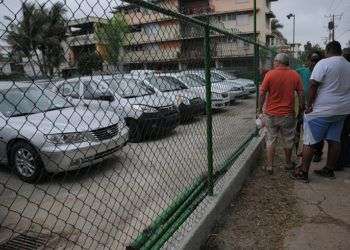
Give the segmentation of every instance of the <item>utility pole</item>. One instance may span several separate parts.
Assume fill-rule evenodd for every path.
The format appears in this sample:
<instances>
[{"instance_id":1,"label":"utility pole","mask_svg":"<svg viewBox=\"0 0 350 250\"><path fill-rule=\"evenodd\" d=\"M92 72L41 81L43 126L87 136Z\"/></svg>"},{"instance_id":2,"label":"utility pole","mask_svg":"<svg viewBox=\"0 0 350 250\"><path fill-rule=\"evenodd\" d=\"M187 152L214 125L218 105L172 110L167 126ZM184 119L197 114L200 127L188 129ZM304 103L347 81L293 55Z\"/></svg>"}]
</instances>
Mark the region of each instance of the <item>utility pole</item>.
<instances>
[{"instance_id":1,"label":"utility pole","mask_svg":"<svg viewBox=\"0 0 350 250\"><path fill-rule=\"evenodd\" d=\"M332 41L336 40L335 39L335 16L333 13L332 18L333 25L332 34Z\"/></svg>"},{"instance_id":2,"label":"utility pole","mask_svg":"<svg viewBox=\"0 0 350 250\"><path fill-rule=\"evenodd\" d=\"M328 23L329 37L329 41L335 41L335 30L337 27L335 21L336 23L336 17L339 20L341 20L343 14L339 15L332 14L328 16L324 16L329 19L331 20Z\"/></svg>"},{"instance_id":3,"label":"utility pole","mask_svg":"<svg viewBox=\"0 0 350 250\"><path fill-rule=\"evenodd\" d=\"M287 15L287 18L290 19L293 17L293 39L292 48L293 56L294 58L295 50L295 14L291 13Z\"/></svg>"}]
</instances>

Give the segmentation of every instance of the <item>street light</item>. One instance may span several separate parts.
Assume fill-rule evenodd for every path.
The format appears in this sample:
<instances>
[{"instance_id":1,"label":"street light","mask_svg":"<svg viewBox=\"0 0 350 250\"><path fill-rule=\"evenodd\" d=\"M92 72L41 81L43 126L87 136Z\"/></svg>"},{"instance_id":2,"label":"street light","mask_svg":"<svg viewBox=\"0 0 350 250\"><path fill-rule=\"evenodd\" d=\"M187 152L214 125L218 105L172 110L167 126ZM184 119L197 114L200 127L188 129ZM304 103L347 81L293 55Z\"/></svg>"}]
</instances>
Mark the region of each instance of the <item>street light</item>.
<instances>
[{"instance_id":1,"label":"street light","mask_svg":"<svg viewBox=\"0 0 350 250\"><path fill-rule=\"evenodd\" d=\"M293 51L293 55L294 57L295 43L295 14L290 13L290 14L287 15L287 18L290 19L293 17L293 41L292 45Z\"/></svg>"}]
</instances>

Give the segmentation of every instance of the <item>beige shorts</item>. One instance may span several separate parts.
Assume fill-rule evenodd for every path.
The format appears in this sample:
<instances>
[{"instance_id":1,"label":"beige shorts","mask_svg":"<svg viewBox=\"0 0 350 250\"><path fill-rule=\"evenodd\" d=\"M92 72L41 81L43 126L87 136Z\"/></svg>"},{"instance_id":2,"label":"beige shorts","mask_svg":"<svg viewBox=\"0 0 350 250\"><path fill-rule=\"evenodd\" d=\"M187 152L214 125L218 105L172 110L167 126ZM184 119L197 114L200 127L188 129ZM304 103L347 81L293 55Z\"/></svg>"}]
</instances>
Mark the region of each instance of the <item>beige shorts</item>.
<instances>
[{"instance_id":1,"label":"beige shorts","mask_svg":"<svg viewBox=\"0 0 350 250\"><path fill-rule=\"evenodd\" d=\"M282 140L283 146L285 148L291 149L293 146L295 138L296 130L296 118L293 116L274 116L264 115L265 122L267 130L267 134L266 141L267 145L270 146L276 144L278 138L279 136Z\"/></svg>"}]
</instances>

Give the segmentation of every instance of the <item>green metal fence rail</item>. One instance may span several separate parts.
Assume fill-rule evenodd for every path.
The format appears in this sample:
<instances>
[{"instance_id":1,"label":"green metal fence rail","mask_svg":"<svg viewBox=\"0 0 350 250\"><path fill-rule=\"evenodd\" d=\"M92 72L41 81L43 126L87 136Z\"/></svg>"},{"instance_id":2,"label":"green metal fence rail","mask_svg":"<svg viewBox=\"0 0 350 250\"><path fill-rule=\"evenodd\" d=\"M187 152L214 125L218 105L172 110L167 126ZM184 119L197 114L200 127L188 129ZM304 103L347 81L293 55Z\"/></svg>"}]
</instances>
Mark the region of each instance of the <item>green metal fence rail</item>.
<instances>
[{"instance_id":1,"label":"green metal fence rail","mask_svg":"<svg viewBox=\"0 0 350 250\"><path fill-rule=\"evenodd\" d=\"M254 0L254 40L245 39L234 33L210 25L209 19L205 22L161 7L153 3L140 0L123 0L126 2L173 17L185 22L199 25L204 28L205 32L204 39L204 52L206 92L207 104L206 102L207 118L207 162L208 176L207 183L202 182L192 194L187 201L183 202L181 207L177 210L165 225L157 227L161 231L146 230L146 234L144 233L131 245L130 249L158 249L164 244L186 219L205 196L205 184L208 195L214 195L214 182L228 170L239 156L243 152L247 145L257 134L256 129L242 144L225 162L219 170L214 175L213 164L213 148L212 133L213 126L212 121L211 84L211 50L210 46L211 40L210 36L211 32L215 32L234 37L254 45L254 80L256 87L256 110L258 106L259 80L260 71L259 68L259 48L261 47L268 51L273 51L267 47L258 43L257 39L256 0ZM162 228L170 229L170 233L165 233ZM157 243L157 237L161 239ZM179 220L176 219L180 216Z\"/></svg>"}]
</instances>

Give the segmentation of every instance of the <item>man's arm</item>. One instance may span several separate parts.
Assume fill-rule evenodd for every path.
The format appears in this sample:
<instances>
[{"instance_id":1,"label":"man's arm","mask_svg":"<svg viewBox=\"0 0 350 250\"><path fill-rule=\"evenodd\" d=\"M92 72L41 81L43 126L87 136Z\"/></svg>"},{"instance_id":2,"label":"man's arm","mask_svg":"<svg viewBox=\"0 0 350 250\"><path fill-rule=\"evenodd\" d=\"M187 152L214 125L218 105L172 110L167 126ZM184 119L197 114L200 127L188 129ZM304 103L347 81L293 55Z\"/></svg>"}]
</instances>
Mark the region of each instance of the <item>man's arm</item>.
<instances>
[{"instance_id":1,"label":"man's arm","mask_svg":"<svg viewBox=\"0 0 350 250\"><path fill-rule=\"evenodd\" d=\"M267 93L269 89L270 75L268 72L265 76L263 81L260 87L259 92L259 100L258 115L263 113L263 109L265 102Z\"/></svg>"},{"instance_id":2,"label":"man's arm","mask_svg":"<svg viewBox=\"0 0 350 250\"><path fill-rule=\"evenodd\" d=\"M307 106L305 112L307 114L312 112L313 110L313 106L315 101L317 97L318 87L319 89L320 84L321 83L314 80L310 80L309 96L308 99Z\"/></svg>"},{"instance_id":3,"label":"man's arm","mask_svg":"<svg viewBox=\"0 0 350 250\"><path fill-rule=\"evenodd\" d=\"M299 107L299 114L302 114L304 112L305 108L305 97L303 91L299 91L298 93Z\"/></svg>"},{"instance_id":4,"label":"man's arm","mask_svg":"<svg viewBox=\"0 0 350 250\"><path fill-rule=\"evenodd\" d=\"M261 92L259 96L259 103L258 114L262 114L263 112L263 108L266 98L266 92Z\"/></svg>"}]
</instances>

